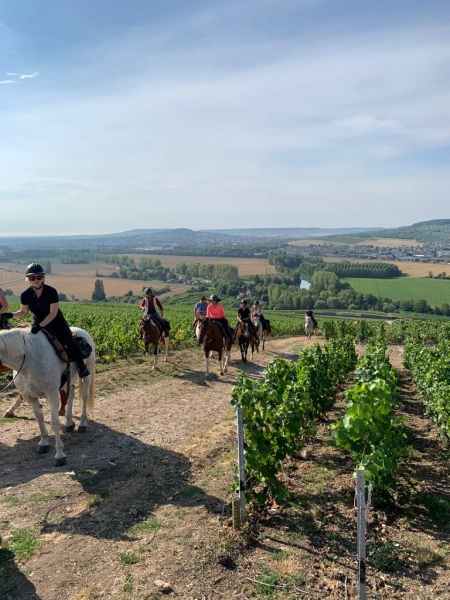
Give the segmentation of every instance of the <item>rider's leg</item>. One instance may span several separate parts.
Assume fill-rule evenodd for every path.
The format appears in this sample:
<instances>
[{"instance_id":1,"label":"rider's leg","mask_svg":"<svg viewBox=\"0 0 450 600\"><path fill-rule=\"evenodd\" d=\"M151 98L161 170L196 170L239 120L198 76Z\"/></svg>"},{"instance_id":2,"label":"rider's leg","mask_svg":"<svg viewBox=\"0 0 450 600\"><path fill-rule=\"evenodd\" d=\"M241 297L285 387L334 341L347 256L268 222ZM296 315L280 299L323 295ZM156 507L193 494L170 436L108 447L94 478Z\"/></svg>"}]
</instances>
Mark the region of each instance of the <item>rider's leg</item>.
<instances>
[{"instance_id":1,"label":"rider's leg","mask_svg":"<svg viewBox=\"0 0 450 600\"><path fill-rule=\"evenodd\" d=\"M88 377L90 373L86 366L80 349L74 340L70 328L65 320L57 324L57 327L46 327L47 330L57 338L60 343L67 347L69 357L76 363L80 378Z\"/></svg>"}]
</instances>

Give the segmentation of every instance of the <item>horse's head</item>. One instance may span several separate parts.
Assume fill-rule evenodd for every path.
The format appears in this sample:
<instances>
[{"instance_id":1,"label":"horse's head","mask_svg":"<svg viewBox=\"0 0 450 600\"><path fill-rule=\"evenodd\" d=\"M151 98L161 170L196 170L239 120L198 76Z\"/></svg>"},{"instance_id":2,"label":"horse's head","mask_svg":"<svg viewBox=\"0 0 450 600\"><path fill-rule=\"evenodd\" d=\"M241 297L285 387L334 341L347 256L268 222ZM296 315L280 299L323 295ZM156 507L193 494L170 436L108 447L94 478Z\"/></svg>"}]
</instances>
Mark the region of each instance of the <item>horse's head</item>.
<instances>
[{"instance_id":1,"label":"horse's head","mask_svg":"<svg viewBox=\"0 0 450 600\"><path fill-rule=\"evenodd\" d=\"M199 318L197 325L196 331L197 337L199 343L203 343L203 341L208 331L211 322L209 318L205 317L206 318Z\"/></svg>"}]
</instances>

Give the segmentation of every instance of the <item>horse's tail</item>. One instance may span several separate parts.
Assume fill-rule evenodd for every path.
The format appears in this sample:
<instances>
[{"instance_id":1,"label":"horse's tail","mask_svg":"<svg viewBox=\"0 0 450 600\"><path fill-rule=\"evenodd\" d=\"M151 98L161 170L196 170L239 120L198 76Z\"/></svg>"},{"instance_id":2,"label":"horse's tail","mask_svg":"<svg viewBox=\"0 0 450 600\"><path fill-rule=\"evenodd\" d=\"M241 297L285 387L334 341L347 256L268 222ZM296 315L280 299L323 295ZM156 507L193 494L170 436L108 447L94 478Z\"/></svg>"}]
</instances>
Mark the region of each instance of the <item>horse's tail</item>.
<instances>
[{"instance_id":1,"label":"horse's tail","mask_svg":"<svg viewBox=\"0 0 450 600\"><path fill-rule=\"evenodd\" d=\"M95 370L92 370L90 377L91 377L89 387L89 393L87 401L86 408L89 413L92 413L94 409L95 387ZM79 386L79 401L81 407L82 399L82 393L83 383L80 379Z\"/></svg>"}]
</instances>

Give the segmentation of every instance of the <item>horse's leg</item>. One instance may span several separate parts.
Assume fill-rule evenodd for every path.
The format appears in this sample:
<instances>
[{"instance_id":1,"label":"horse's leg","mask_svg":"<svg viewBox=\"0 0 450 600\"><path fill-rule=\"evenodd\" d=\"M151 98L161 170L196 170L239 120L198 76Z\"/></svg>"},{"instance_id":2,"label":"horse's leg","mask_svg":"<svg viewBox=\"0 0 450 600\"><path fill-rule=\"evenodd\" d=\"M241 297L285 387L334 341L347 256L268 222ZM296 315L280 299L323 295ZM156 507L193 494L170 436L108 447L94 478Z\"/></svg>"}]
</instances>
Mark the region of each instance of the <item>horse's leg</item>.
<instances>
[{"instance_id":1,"label":"horse's leg","mask_svg":"<svg viewBox=\"0 0 450 600\"><path fill-rule=\"evenodd\" d=\"M168 362L168 353L169 343L169 339L170 338L166 337L162 339L164 339L165 353L164 362Z\"/></svg>"},{"instance_id":2,"label":"horse's leg","mask_svg":"<svg viewBox=\"0 0 450 600\"><path fill-rule=\"evenodd\" d=\"M66 465L66 456L64 453L64 448L63 443L61 439L60 428L60 424L58 412L59 400L59 393L54 394L47 397L50 406L51 414L51 426L53 430L55 438L55 447L56 451L55 458L55 466L58 467Z\"/></svg>"},{"instance_id":3,"label":"horse's leg","mask_svg":"<svg viewBox=\"0 0 450 600\"><path fill-rule=\"evenodd\" d=\"M153 363L152 370L155 370L157 366L158 352L158 347L159 341L157 340L154 345L153 354Z\"/></svg>"},{"instance_id":4,"label":"horse's leg","mask_svg":"<svg viewBox=\"0 0 450 600\"><path fill-rule=\"evenodd\" d=\"M227 372L228 370L228 365L230 358L231 348L230 348L227 346L224 351L224 372Z\"/></svg>"},{"instance_id":5,"label":"horse's leg","mask_svg":"<svg viewBox=\"0 0 450 600\"><path fill-rule=\"evenodd\" d=\"M41 439L38 445L38 454L43 454L48 452L49 450L48 432L45 426L43 412L41 406L37 397L27 397L23 399L32 407L35 417L39 427Z\"/></svg>"},{"instance_id":6,"label":"horse's leg","mask_svg":"<svg viewBox=\"0 0 450 600\"><path fill-rule=\"evenodd\" d=\"M22 395L19 394L18 398L17 398L7 411L4 413L3 417L6 418L11 418L15 417L14 411L23 403L23 399Z\"/></svg>"},{"instance_id":7,"label":"horse's leg","mask_svg":"<svg viewBox=\"0 0 450 600\"><path fill-rule=\"evenodd\" d=\"M208 378L209 376L209 359L210 361L209 355L209 351L205 349L204 351L205 357L205 368L206 366L205 378Z\"/></svg>"},{"instance_id":8,"label":"horse's leg","mask_svg":"<svg viewBox=\"0 0 450 600\"><path fill-rule=\"evenodd\" d=\"M223 375L224 373L223 366L223 362L222 358L223 354L223 350L221 347L218 351L219 355L218 359L220 367L220 375Z\"/></svg>"},{"instance_id":9,"label":"horse's leg","mask_svg":"<svg viewBox=\"0 0 450 600\"><path fill-rule=\"evenodd\" d=\"M73 404L75 389L75 381L73 380L75 377L74 371L71 375L71 384L69 388L69 393L67 399L67 403L65 413L65 432L73 432L75 428L75 423L73 420Z\"/></svg>"}]
</instances>

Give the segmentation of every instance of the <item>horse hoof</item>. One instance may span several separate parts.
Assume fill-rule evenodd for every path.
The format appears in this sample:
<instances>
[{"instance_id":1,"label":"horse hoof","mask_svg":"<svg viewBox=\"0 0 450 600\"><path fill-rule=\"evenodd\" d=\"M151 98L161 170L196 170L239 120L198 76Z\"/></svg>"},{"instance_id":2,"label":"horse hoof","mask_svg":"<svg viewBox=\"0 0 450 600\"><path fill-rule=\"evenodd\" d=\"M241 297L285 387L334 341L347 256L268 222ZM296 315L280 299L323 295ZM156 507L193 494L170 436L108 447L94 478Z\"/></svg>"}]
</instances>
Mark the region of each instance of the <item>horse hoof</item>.
<instances>
[{"instance_id":1,"label":"horse hoof","mask_svg":"<svg viewBox=\"0 0 450 600\"><path fill-rule=\"evenodd\" d=\"M73 432L75 429L75 424L73 421L72 424L68 426L65 427L65 432Z\"/></svg>"},{"instance_id":2,"label":"horse hoof","mask_svg":"<svg viewBox=\"0 0 450 600\"><path fill-rule=\"evenodd\" d=\"M15 416L14 412L6 411L3 416L3 418L14 418Z\"/></svg>"},{"instance_id":3,"label":"horse hoof","mask_svg":"<svg viewBox=\"0 0 450 600\"><path fill-rule=\"evenodd\" d=\"M40 445L38 447L37 453L40 454L44 454L49 452L49 445L44 446Z\"/></svg>"},{"instance_id":4,"label":"horse hoof","mask_svg":"<svg viewBox=\"0 0 450 600\"><path fill-rule=\"evenodd\" d=\"M61 467L66 465L66 457L62 457L62 458L55 459L55 467Z\"/></svg>"},{"instance_id":5,"label":"horse hoof","mask_svg":"<svg viewBox=\"0 0 450 600\"><path fill-rule=\"evenodd\" d=\"M78 433L85 433L87 430L87 426L85 425L81 426L81 424L78 428Z\"/></svg>"},{"instance_id":6,"label":"horse hoof","mask_svg":"<svg viewBox=\"0 0 450 600\"><path fill-rule=\"evenodd\" d=\"M60 409L58 413L60 417L61 416L65 416L66 412L65 409Z\"/></svg>"}]
</instances>

